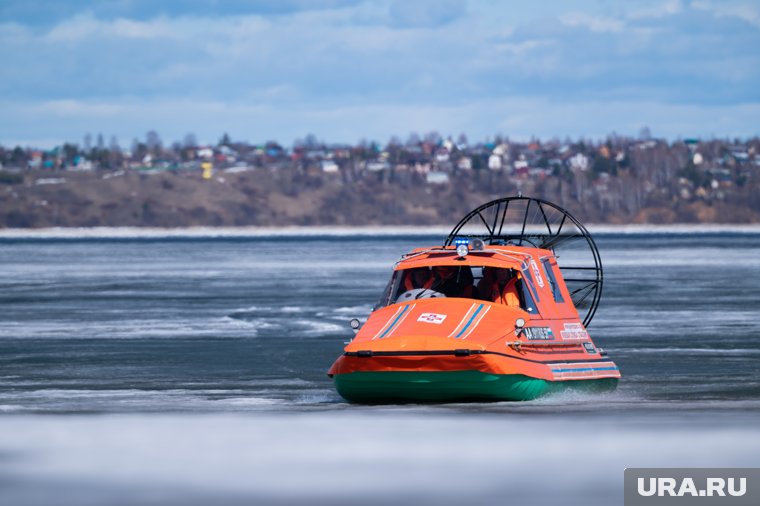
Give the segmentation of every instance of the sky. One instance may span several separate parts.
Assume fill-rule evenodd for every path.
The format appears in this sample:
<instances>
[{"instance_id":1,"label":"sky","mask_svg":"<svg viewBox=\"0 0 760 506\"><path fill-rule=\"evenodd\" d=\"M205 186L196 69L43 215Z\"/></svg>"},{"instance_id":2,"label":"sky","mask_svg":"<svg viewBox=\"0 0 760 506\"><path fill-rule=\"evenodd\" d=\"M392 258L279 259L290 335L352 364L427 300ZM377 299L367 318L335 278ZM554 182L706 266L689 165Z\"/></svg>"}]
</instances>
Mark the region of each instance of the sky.
<instances>
[{"instance_id":1,"label":"sky","mask_svg":"<svg viewBox=\"0 0 760 506\"><path fill-rule=\"evenodd\" d=\"M363 139L381 141L434 131L455 138L464 133L473 143L501 135L514 139L600 139L612 134L636 136L645 125L656 138L747 138L760 134L760 3L755 0L538 1L470 0L153 0L1 0L0 11L0 145L48 147L66 142L82 143L85 135L115 137L124 148L154 129L167 145L192 133L200 142L215 142L226 132L234 140L258 143L273 139L287 145L309 134L330 143L355 143Z\"/></svg>"}]
</instances>

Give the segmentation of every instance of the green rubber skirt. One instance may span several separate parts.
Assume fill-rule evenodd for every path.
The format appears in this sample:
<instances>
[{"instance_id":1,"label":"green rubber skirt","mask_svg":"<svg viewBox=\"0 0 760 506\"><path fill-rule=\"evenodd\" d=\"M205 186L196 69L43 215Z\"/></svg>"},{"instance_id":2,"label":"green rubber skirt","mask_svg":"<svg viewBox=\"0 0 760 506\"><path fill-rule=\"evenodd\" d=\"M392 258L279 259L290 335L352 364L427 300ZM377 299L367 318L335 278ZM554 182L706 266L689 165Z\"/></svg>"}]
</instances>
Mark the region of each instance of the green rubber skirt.
<instances>
[{"instance_id":1,"label":"green rubber skirt","mask_svg":"<svg viewBox=\"0 0 760 506\"><path fill-rule=\"evenodd\" d=\"M606 378L586 380L549 381L521 375L498 375L469 370L464 371L420 372L385 371L381 372L357 372L335 375L333 379L338 393L348 401L359 403L410 402L494 401L525 401L534 399L546 394L568 389L576 389L586 391L607 391L616 389L617 378Z\"/></svg>"}]
</instances>

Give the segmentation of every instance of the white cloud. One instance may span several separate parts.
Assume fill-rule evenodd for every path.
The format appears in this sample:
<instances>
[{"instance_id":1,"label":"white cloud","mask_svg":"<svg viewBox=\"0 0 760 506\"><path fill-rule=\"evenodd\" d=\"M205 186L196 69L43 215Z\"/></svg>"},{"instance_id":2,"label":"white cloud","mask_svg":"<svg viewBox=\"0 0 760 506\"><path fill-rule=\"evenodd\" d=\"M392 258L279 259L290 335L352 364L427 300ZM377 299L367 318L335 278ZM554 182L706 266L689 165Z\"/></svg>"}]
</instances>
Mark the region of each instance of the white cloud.
<instances>
[{"instance_id":1,"label":"white cloud","mask_svg":"<svg viewBox=\"0 0 760 506\"><path fill-rule=\"evenodd\" d=\"M684 10L680 2L656 3L632 13L586 5L582 10L556 15L565 3L553 4L552 14L536 19L494 9L492 4L470 5L461 16L431 22L394 24L387 5L375 0L345 7L282 14L215 17L158 17L145 20L120 18L102 19L84 13L47 28L0 23L0 48L6 59L0 71L0 98L5 121L0 127L0 139L62 136L75 132L75 140L88 131L128 138L154 128L166 139L180 139L188 129L212 141L224 131L252 140L275 138L286 143L311 131L328 140L354 141L359 137L382 138L411 130L435 129L455 134L464 131L474 139L504 128L506 134L573 135L622 131L630 124L648 123L657 132L688 132L689 126L679 118L657 113L658 109L697 122L690 128L703 129L715 123L694 104L711 103L715 117L725 118L726 133L757 134L757 125L742 109L754 111L758 78L757 29L739 20L758 20L757 10L745 4L703 3L690 5L723 18L694 30L694 24L709 17Z\"/></svg>"},{"instance_id":2,"label":"white cloud","mask_svg":"<svg viewBox=\"0 0 760 506\"><path fill-rule=\"evenodd\" d=\"M620 20L612 18L591 15L581 12L571 12L560 16L559 18L562 23L568 26L577 27L584 27L594 32L621 32L625 26L624 22Z\"/></svg>"},{"instance_id":3,"label":"white cloud","mask_svg":"<svg viewBox=\"0 0 760 506\"><path fill-rule=\"evenodd\" d=\"M495 45L495 50L511 53L517 55L522 55L536 49L552 45L553 41L546 39L536 39L532 40L528 40L512 43L500 43Z\"/></svg>"},{"instance_id":4,"label":"white cloud","mask_svg":"<svg viewBox=\"0 0 760 506\"><path fill-rule=\"evenodd\" d=\"M683 9L681 0L668 0L652 6L644 7L637 7L627 12L626 17L633 19L662 18L681 13Z\"/></svg>"},{"instance_id":5,"label":"white cloud","mask_svg":"<svg viewBox=\"0 0 760 506\"><path fill-rule=\"evenodd\" d=\"M19 119L14 125L0 125L0 139L5 146L13 139L55 138L56 132L68 132L58 141L80 141L84 134L102 132L107 138L115 134L124 144L150 130L158 131L166 143L181 139L187 132L194 132L201 142L215 142L223 132L229 132L233 138L255 142L274 139L286 144L311 132L330 142L355 142L362 138L385 141L394 135L403 137L411 131L422 133L435 130L446 136L466 132L471 139L479 141L500 132L518 140L526 140L534 136L545 138L570 136L576 138L602 138L614 131L620 134L635 135L643 125L648 125L655 135L673 139L678 137L747 136L749 132L757 134L756 119L760 114L760 102L729 105L701 106L669 103L650 100L622 101L593 100L562 102L528 96L505 96L497 99L471 101L465 104L447 104L411 105L392 102L323 105L301 100L286 107L274 107L265 100L253 100L235 102L187 100L125 100L110 102L84 101L56 101L24 104L0 103L0 107Z\"/></svg>"},{"instance_id":6,"label":"white cloud","mask_svg":"<svg viewBox=\"0 0 760 506\"><path fill-rule=\"evenodd\" d=\"M180 17L176 18L158 17L143 21L121 18L110 20L96 18L91 13L84 13L63 21L50 29L44 38L51 42L83 42L87 40L119 38L126 39L160 39L201 40L205 38L222 35L229 40L250 39L271 24L257 15L217 18Z\"/></svg>"},{"instance_id":7,"label":"white cloud","mask_svg":"<svg viewBox=\"0 0 760 506\"><path fill-rule=\"evenodd\" d=\"M85 14L64 21L54 26L46 35L45 40L53 43L79 41L100 32L101 27L101 23L91 15Z\"/></svg>"},{"instance_id":8,"label":"white cloud","mask_svg":"<svg viewBox=\"0 0 760 506\"><path fill-rule=\"evenodd\" d=\"M67 100L58 100L44 101L28 105L25 111L29 114L39 116L46 116L50 115L65 118L81 118L85 117L92 118L113 118L123 114L128 110L122 103L95 102L69 99Z\"/></svg>"},{"instance_id":9,"label":"white cloud","mask_svg":"<svg viewBox=\"0 0 760 506\"><path fill-rule=\"evenodd\" d=\"M0 41L6 42L4 41L16 40L27 37L30 35L29 29L23 25L17 23L7 22L5 23L0 23Z\"/></svg>"},{"instance_id":10,"label":"white cloud","mask_svg":"<svg viewBox=\"0 0 760 506\"><path fill-rule=\"evenodd\" d=\"M160 18L148 22L144 22L127 19L117 19L110 23L103 23L103 29L117 37L150 39L155 38L167 37L173 34L174 25L164 18Z\"/></svg>"},{"instance_id":11,"label":"white cloud","mask_svg":"<svg viewBox=\"0 0 760 506\"><path fill-rule=\"evenodd\" d=\"M718 17L733 17L741 19L750 23L756 26L760 26L760 10L756 5L744 3L736 4L731 4L724 2L716 3L709 1L702 0L692 2L690 5L693 9L707 11Z\"/></svg>"}]
</instances>

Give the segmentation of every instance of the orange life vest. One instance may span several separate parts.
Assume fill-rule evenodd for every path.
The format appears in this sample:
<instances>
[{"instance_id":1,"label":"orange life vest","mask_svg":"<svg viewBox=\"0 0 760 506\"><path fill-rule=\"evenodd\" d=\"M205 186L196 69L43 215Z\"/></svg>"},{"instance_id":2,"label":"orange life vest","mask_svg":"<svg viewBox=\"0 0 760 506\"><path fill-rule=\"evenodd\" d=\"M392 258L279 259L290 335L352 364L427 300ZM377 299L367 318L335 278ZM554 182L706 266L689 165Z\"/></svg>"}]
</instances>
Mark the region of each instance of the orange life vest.
<instances>
[{"instance_id":1,"label":"orange life vest","mask_svg":"<svg viewBox=\"0 0 760 506\"><path fill-rule=\"evenodd\" d=\"M491 299L496 302L513 307L519 307L520 303L516 284L518 280L517 277L512 277L506 284L503 290L499 290L498 282L495 282L493 286Z\"/></svg>"},{"instance_id":2,"label":"orange life vest","mask_svg":"<svg viewBox=\"0 0 760 506\"><path fill-rule=\"evenodd\" d=\"M429 274L427 279L423 285L418 287L414 286L413 279L413 273L409 273L405 276L404 283L404 287L406 291L419 288L430 289L433 284L433 276Z\"/></svg>"}]
</instances>

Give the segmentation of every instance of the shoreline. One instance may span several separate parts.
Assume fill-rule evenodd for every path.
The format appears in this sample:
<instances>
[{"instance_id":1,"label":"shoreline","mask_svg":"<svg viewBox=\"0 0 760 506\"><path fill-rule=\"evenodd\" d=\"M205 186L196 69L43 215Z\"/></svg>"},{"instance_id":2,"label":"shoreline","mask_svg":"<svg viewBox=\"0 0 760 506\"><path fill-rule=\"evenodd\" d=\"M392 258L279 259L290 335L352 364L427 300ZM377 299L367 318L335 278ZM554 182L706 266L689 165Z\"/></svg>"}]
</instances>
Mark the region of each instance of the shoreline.
<instances>
[{"instance_id":1,"label":"shoreline","mask_svg":"<svg viewBox=\"0 0 760 506\"><path fill-rule=\"evenodd\" d=\"M187 227L169 228L147 227L59 227L34 229L24 228L12 228L0 229L0 239L115 239L208 238L256 238L279 237L285 238L308 237L365 237L446 236L452 228L447 226L360 226L355 227L321 226L289 226L287 227ZM709 224L625 225L589 224L585 226L592 235L610 235L619 234L632 235L655 234L687 235L700 234L760 234L760 224Z\"/></svg>"}]
</instances>

